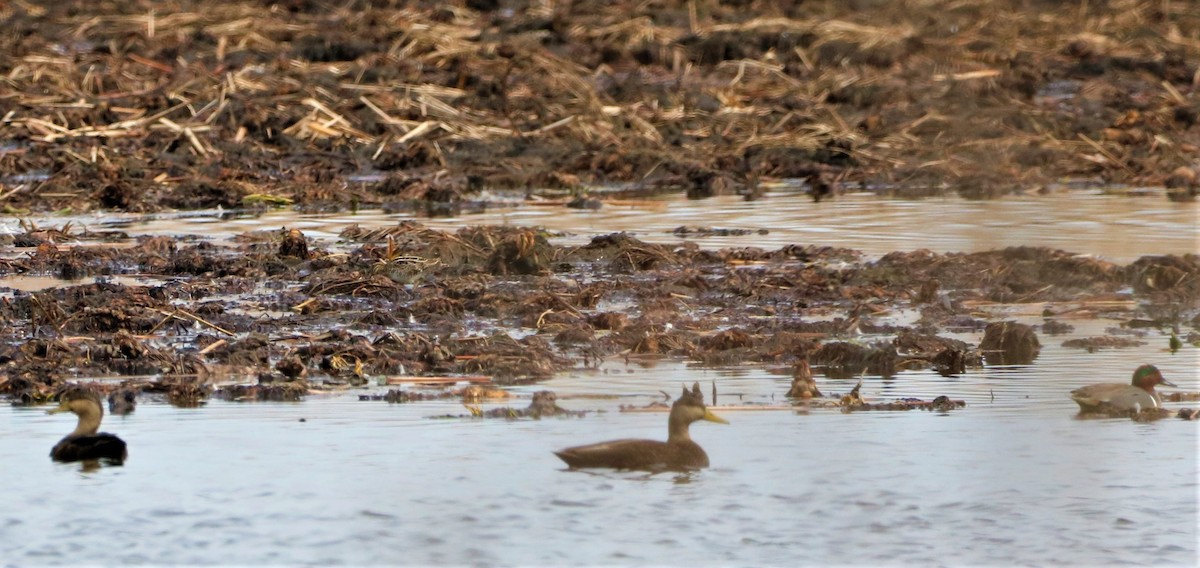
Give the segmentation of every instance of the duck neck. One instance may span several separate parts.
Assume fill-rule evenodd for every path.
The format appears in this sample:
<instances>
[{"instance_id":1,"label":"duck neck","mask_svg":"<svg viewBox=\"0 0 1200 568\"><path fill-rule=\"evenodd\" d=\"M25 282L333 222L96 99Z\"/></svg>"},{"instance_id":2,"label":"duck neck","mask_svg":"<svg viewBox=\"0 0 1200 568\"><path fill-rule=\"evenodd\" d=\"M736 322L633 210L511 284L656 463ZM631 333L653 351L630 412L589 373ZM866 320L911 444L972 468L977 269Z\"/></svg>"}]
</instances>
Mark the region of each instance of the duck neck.
<instances>
[{"instance_id":1,"label":"duck neck","mask_svg":"<svg viewBox=\"0 0 1200 568\"><path fill-rule=\"evenodd\" d=\"M691 421L678 412L672 412L669 419L669 428L668 443L686 441L690 440L689 427Z\"/></svg>"},{"instance_id":2,"label":"duck neck","mask_svg":"<svg viewBox=\"0 0 1200 568\"><path fill-rule=\"evenodd\" d=\"M1161 406L1162 400L1160 393L1155 390L1153 386L1147 389L1146 389L1158 405Z\"/></svg>"},{"instance_id":3,"label":"duck neck","mask_svg":"<svg viewBox=\"0 0 1200 568\"><path fill-rule=\"evenodd\" d=\"M76 428L71 435L74 436L93 435L98 431L101 421L102 415L102 411L98 406L92 405L83 405L75 410L78 417L78 423Z\"/></svg>"}]
</instances>

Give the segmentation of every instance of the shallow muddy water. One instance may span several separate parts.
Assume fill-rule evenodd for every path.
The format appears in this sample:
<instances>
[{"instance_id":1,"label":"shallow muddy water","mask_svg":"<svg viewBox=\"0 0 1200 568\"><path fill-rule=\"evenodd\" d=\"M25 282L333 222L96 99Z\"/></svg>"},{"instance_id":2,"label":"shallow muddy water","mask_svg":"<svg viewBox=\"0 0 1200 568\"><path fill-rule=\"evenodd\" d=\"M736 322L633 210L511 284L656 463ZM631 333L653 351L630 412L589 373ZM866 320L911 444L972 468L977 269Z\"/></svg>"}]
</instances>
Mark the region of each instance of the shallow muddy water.
<instances>
[{"instance_id":1,"label":"shallow muddy water","mask_svg":"<svg viewBox=\"0 0 1200 568\"><path fill-rule=\"evenodd\" d=\"M955 412L842 412L833 408L726 413L730 426L698 423L691 433L709 452L712 468L687 475L566 471L553 449L621 437L665 438L665 413L619 413L619 404L643 405L698 380L707 397L714 381L722 403L781 403L790 379L753 367L699 370L679 361L640 362L608 361L601 369L571 371L539 385L513 389L520 407L536 389L555 390L564 408L595 411L581 418L522 421L431 418L467 412L454 400L397 404L358 401L359 394L381 388L312 395L300 403L232 403L215 400L198 409L178 409L145 397L134 415L106 418L104 430L121 435L131 445L128 464L91 471L49 462L48 449L74 425L72 417L45 415L45 408L0 407L0 557L2 564L689 565L833 565L1196 564L1200 499L1197 423L1171 419L1139 424L1126 419L1078 420L1068 390L1096 381L1125 382L1138 363L1154 363L1184 391L1200 391L1200 350L1190 345L1172 356L1164 334L1148 331L1145 346L1095 352L1060 347L1063 340L1101 335L1118 320L1063 319L1077 328L1070 335L1042 336L1043 352L1031 366L974 368L959 378L944 378L931 371L901 373L888 381L867 375L862 392L868 401L946 395L969 403ZM895 250L976 251L1011 245L1046 245L1126 263L1144 255L1195 251L1197 205L1086 194L976 202L953 200L895 201L860 194L817 205L800 195L775 194L765 201L665 201L584 212L555 207L524 207L422 222L437 229L477 224L543 225L581 243L594 234L628 229L647 241L679 241L668 231L682 225L770 230L766 235L696 239L704 246L781 246L790 243L845 246L876 256ZM315 217L272 211L261 216L225 218L214 214L124 219L113 217L75 218L94 230L118 226L132 234L203 235L220 241L249 230L298 228L327 247L347 225L388 226L405 217L375 213ZM992 320L1014 315L1027 323L1040 323L1041 304L993 308ZM26 291L57 285L53 279L23 278L0 283ZM848 392L855 382L818 379L827 395ZM911 323L913 313L898 312L891 323ZM978 344L981 334L958 334L957 338Z\"/></svg>"},{"instance_id":2,"label":"shallow muddy water","mask_svg":"<svg viewBox=\"0 0 1200 568\"><path fill-rule=\"evenodd\" d=\"M926 248L939 252L974 252L1019 245L1052 247L1126 263L1148 254L1181 254L1200 250L1200 204L1170 202L1161 196L1131 197L1079 191L1050 195L971 201L953 197L912 200L893 199L865 193L846 195L836 200L814 203L797 188L781 187L762 200L747 202L736 196L691 201L676 195L632 204L608 205L597 211L570 209L562 206L521 204L448 218L417 218L421 223L435 229L452 230L469 225L537 226L564 233L562 241L582 244L595 235L627 230L644 241L664 242L694 241L707 248L751 246L777 248L792 244L848 247L876 258L890 252ZM243 216L214 211L179 215L54 217L34 220L37 227L60 226L69 221L96 230L116 228L138 235L195 235L220 240L248 231L285 227L302 229L309 238L331 244L346 227L357 224L365 228L387 227L414 216L368 211L330 215L303 215L283 210ZM679 237L671 232L682 226L751 230L751 235ZM16 219L0 224L0 230L18 231Z\"/></svg>"},{"instance_id":3,"label":"shallow muddy water","mask_svg":"<svg viewBox=\"0 0 1200 568\"><path fill-rule=\"evenodd\" d=\"M907 372L887 381L867 376L862 392L868 399L945 395L967 401L968 407L945 414L920 411L843 413L831 408L790 411L727 412L728 426L698 422L691 431L711 456L712 469L687 475L566 471L551 450L614 437L665 437L664 413L619 413L618 404L645 404L689 381L700 381L706 396L715 381L721 404L779 402L789 380L757 369L696 370L670 360L647 366L610 361L602 369L568 373L536 387L515 389L520 407L537 388L555 389L564 408L599 411L580 418L521 421L429 418L466 412L455 400L401 404L357 401L358 391L311 396L301 403L229 403L215 400L195 410L146 401L129 417L108 417L104 427L130 443L128 464L91 471L49 462L47 449L74 424L71 417L45 415L45 408L0 408L0 500L0 545L5 561L14 564L351 564L555 565L1102 564L1118 563L1194 565L1197 559L1197 423L1171 419L1139 424L1126 419L1078 420L1068 390L1101 379L1123 380L1138 361L1154 362L1185 391L1200 390L1200 357L1194 347L1171 356L1161 335L1148 335L1149 346L1093 353L1060 347L1062 340L1100 333L1106 321L1074 321L1076 333L1044 338L1044 352L1032 366L977 369L960 378L943 378L931 372ZM821 380L827 394L847 392L855 381Z\"/></svg>"}]
</instances>

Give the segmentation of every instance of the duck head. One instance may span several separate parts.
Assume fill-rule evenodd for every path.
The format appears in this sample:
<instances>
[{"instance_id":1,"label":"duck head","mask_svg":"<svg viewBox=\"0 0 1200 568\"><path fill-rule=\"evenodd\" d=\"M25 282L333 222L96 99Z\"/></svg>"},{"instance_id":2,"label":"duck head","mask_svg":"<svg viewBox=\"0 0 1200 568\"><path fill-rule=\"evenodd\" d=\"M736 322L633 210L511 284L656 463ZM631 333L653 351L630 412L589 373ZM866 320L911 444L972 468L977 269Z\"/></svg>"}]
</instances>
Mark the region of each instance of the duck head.
<instances>
[{"instance_id":1,"label":"duck head","mask_svg":"<svg viewBox=\"0 0 1200 568\"><path fill-rule=\"evenodd\" d=\"M528 408L529 412L539 415L554 415L560 410L556 403L557 399L557 395L553 391L543 390L534 393L531 404Z\"/></svg>"},{"instance_id":2,"label":"duck head","mask_svg":"<svg viewBox=\"0 0 1200 568\"><path fill-rule=\"evenodd\" d=\"M47 414L56 414L66 412L71 412L77 414L95 410L91 406L100 406L96 403L81 399L75 400L61 400L58 406L47 411Z\"/></svg>"},{"instance_id":3,"label":"duck head","mask_svg":"<svg viewBox=\"0 0 1200 568\"><path fill-rule=\"evenodd\" d=\"M1132 379L1132 385L1143 389L1149 392L1153 392L1156 385L1162 385L1176 387L1177 385L1166 380L1155 366L1147 364L1139 367L1135 370Z\"/></svg>"},{"instance_id":4,"label":"duck head","mask_svg":"<svg viewBox=\"0 0 1200 568\"><path fill-rule=\"evenodd\" d=\"M672 405L672 418L678 416L690 423L699 420L704 420L728 425L728 421L714 414L705 407L703 397L697 381L690 391L684 386L680 397Z\"/></svg>"},{"instance_id":5,"label":"duck head","mask_svg":"<svg viewBox=\"0 0 1200 568\"><path fill-rule=\"evenodd\" d=\"M71 412L78 416L79 423L72 435L87 435L96 434L103 416L103 407L98 396L94 393L85 389L77 388L72 388L59 395L59 406L46 412L50 415L64 412Z\"/></svg>"},{"instance_id":6,"label":"duck head","mask_svg":"<svg viewBox=\"0 0 1200 568\"><path fill-rule=\"evenodd\" d=\"M93 412L101 414L103 413L100 397L95 393L89 390L78 387L71 387L64 391L59 396L59 406L48 411L49 415L64 412L71 412L79 415Z\"/></svg>"}]
</instances>

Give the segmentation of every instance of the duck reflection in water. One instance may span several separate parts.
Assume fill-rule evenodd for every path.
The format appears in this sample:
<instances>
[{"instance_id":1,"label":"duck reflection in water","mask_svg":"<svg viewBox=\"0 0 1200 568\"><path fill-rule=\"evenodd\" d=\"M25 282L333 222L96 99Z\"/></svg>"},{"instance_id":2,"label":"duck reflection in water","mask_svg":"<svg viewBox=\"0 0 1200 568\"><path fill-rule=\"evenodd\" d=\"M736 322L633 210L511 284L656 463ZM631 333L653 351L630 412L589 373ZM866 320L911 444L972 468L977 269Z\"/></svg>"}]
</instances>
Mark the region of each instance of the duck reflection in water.
<instances>
[{"instance_id":1,"label":"duck reflection in water","mask_svg":"<svg viewBox=\"0 0 1200 568\"><path fill-rule=\"evenodd\" d=\"M72 388L61 394L59 407L48 411L49 414L72 412L78 417L78 424L74 431L58 442L52 449L50 455L54 461L63 462L95 461L100 460L110 464L122 465L127 456L126 443L115 435L97 432L103 417L103 409L100 397L92 391L81 388Z\"/></svg>"}]
</instances>

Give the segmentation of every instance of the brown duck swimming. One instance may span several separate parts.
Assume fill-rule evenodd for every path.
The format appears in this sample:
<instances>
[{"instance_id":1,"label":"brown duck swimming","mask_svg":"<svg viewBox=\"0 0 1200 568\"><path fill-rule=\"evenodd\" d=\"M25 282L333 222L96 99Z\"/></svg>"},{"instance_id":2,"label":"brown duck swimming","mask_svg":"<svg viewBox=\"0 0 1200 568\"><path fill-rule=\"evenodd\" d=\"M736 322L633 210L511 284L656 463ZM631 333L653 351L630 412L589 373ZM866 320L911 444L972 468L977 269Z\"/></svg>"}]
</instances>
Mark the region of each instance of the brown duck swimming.
<instances>
[{"instance_id":1,"label":"brown duck swimming","mask_svg":"<svg viewBox=\"0 0 1200 568\"><path fill-rule=\"evenodd\" d=\"M667 442L636 439L625 439L569 448L554 453L572 468L608 468L658 471L665 470L681 471L709 467L709 459L704 450L689 437L689 424L699 420L728 424L726 420L715 415L705 407L698 382L689 393L685 386L681 396L672 406L669 418L669 433Z\"/></svg>"},{"instance_id":2,"label":"brown duck swimming","mask_svg":"<svg viewBox=\"0 0 1200 568\"><path fill-rule=\"evenodd\" d=\"M50 455L54 461L67 462L102 459L120 465L127 457L126 443L115 435L104 433L97 433L103 416L103 410L100 399L95 393L81 389L73 389L60 395L60 405L47 413L73 412L78 418L78 424L75 430L60 441L52 448Z\"/></svg>"},{"instance_id":3,"label":"brown duck swimming","mask_svg":"<svg viewBox=\"0 0 1200 568\"><path fill-rule=\"evenodd\" d=\"M136 407L136 399L137 391L130 388L123 388L109 393L108 400L109 410L112 415L126 415L132 413Z\"/></svg>"},{"instance_id":4,"label":"brown duck swimming","mask_svg":"<svg viewBox=\"0 0 1200 568\"><path fill-rule=\"evenodd\" d=\"M1079 405L1082 413L1096 412L1121 413L1142 411L1161 407L1161 397L1155 390L1155 386L1160 384L1175 387L1176 385L1166 380L1154 365L1142 365L1135 370L1130 384L1112 383L1093 384L1071 391L1070 395Z\"/></svg>"}]
</instances>

